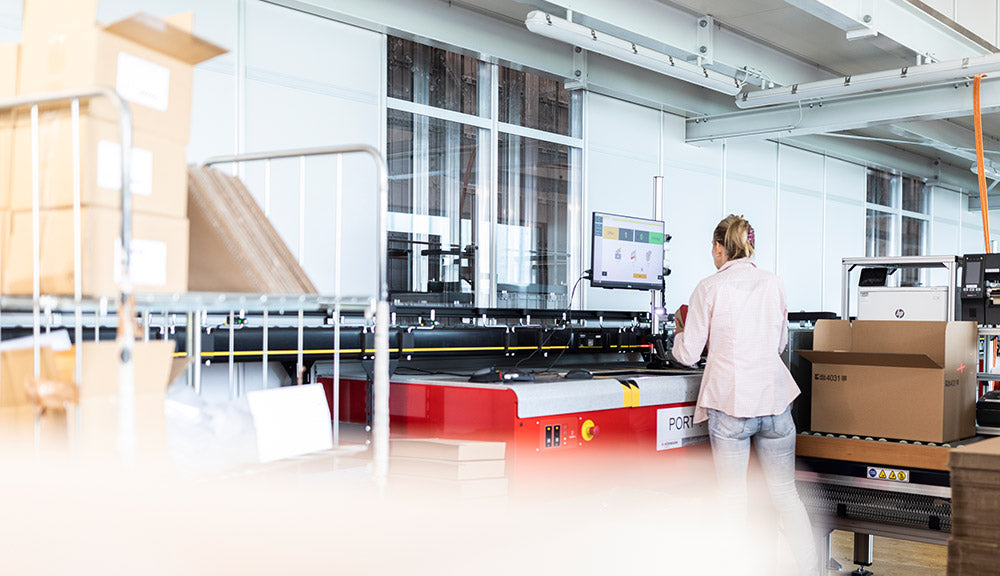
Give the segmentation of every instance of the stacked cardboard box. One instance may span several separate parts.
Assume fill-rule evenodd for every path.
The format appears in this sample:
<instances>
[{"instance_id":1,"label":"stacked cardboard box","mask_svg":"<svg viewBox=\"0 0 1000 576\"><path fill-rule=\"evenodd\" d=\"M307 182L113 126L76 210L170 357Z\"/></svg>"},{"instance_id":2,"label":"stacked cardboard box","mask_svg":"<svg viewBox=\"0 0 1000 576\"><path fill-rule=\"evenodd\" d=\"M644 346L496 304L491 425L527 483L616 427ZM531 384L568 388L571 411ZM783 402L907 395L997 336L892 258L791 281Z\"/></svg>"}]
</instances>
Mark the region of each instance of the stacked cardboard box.
<instances>
[{"instance_id":1,"label":"stacked cardboard box","mask_svg":"<svg viewBox=\"0 0 1000 576\"><path fill-rule=\"evenodd\" d=\"M1000 515L1000 500L996 496L996 490L1000 483L1000 437L952 448L949 461L952 496L952 536L948 545L948 576L978 576L997 573L1000 554L1000 545L996 541L996 520Z\"/></svg>"},{"instance_id":2,"label":"stacked cardboard box","mask_svg":"<svg viewBox=\"0 0 1000 576\"><path fill-rule=\"evenodd\" d=\"M390 485L397 491L423 496L434 496L456 499L505 497L507 493L508 482L505 473L505 443L441 439L395 439L390 442Z\"/></svg>"},{"instance_id":3,"label":"stacked cardboard box","mask_svg":"<svg viewBox=\"0 0 1000 576\"><path fill-rule=\"evenodd\" d=\"M186 217L186 146L189 134L193 65L225 51L192 35L190 14L162 20L141 13L107 26L95 24L97 0L24 0L23 37L14 77L19 95L96 86L110 86L126 100L132 117L132 143L130 184L133 210L133 284L138 291L174 292L187 290L188 224ZM40 209L41 291L62 295L73 291L73 265L74 133L79 134L79 196L81 204L82 285L84 295L108 295L117 292L116 264L120 255L121 143L118 108L104 97L79 102L79 121L75 127L68 103L39 107L36 128L29 113L23 109L7 120L10 170L7 194L0 187L0 208L13 211L5 244L2 290L10 295L32 292L32 206L36 185ZM7 49L0 49L0 73L11 62ZM4 133L0 128L0 151L3 155ZM37 179L34 168L37 144Z\"/></svg>"},{"instance_id":4,"label":"stacked cardboard box","mask_svg":"<svg viewBox=\"0 0 1000 576\"><path fill-rule=\"evenodd\" d=\"M839 434L941 443L967 438L975 434L977 327L975 322L907 322L819 320L815 328L813 350L798 350L799 354L812 362L811 428L816 431Z\"/></svg>"},{"instance_id":5,"label":"stacked cardboard box","mask_svg":"<svg viewBox=\"0 0 1000 576\"><path fill-rule=\"evenodd\" d=\"M194 291L244 292L286 294L316 293L316 289L284 242L240 180L219 170L192 166L189 170L189 212L192 248L189 261L189 287Z\"/></svg>"},{"instance_id":6,"label":"stacked cardboard box","mask_svg":"<svg viewBox=\"0 0 1000 576\"><path fill-rule=\"evenodd\" d=\"M36 425L37 405L26 393L27 385L34 375L33 348L3 351L0 355L0 451L15 451L39 447L32 431L36 428L42 433L41 444L49 453L65 451L71 441L76 448L92 455L111 457L115 455L118 420L118 348L115 342L84 342L80 348L82 370L80 381L73 384L77 348L57 351L45 346L40 351L41 380L63 382L78 388L78 402L68 414L64 409L48 410ZM186 364L173 358L174 345L172 341L136 342L133 355L135 371L135 429L136 455L145 461L153 462L166 457L166 426L164 405L167 387L183 370Z\"/></svg>"},{"instance_id":7,"label":"stacked cardboard box","mask_svg":"<svg viewBox=\"0 0 1000 576\"><path fill-rule=\"evenodd\" d=\"M4 255L4 247L8 244L9 236L11 168L13 133L13 118L12 111L0 111L0 266ZM19 44L14 43L0 44L0 100L10 99L16 96L18 79L18 63L20 51Z\"/></svg>"}]
</instances>

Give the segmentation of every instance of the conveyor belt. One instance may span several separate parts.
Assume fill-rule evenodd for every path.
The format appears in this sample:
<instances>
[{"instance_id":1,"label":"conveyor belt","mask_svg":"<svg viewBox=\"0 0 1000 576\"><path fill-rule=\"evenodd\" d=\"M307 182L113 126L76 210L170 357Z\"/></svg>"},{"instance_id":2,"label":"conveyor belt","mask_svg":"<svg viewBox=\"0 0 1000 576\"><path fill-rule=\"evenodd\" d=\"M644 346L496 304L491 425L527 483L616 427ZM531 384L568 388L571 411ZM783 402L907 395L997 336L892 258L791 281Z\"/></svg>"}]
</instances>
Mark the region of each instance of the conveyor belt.
<instances>
[{"instance_id":1,"label":"conveyor belt","mask_svg":"<svg viewBox=\"0 0 1000 576\"><path fill-rule=\"evenodd\" d=\"M951 529L951 500L931 495L906 493L861 487L809 481L798 483L800 496L810 514L830 518L862 521L949 533Z\"/></svg>"}]
</instances>

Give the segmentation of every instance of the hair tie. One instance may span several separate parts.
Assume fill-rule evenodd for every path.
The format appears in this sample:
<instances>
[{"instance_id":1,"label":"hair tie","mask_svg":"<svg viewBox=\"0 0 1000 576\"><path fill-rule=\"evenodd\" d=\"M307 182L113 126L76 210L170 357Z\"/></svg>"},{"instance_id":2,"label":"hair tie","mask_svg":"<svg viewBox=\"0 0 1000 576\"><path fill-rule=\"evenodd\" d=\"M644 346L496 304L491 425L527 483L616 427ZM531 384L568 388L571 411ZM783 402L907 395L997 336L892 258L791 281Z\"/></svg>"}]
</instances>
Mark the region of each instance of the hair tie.
<instances>
[{"instance_id":1,"label":"hair tie","mask_svg":"<svg viewBox=\"0 0 1000 576\"><path fill-rule=\"evenodd\" d=\"M747 234L748 241L751 247L755 247L755 236L753 227L747 222L748 231Z\"/></svg>"}]
</instances>

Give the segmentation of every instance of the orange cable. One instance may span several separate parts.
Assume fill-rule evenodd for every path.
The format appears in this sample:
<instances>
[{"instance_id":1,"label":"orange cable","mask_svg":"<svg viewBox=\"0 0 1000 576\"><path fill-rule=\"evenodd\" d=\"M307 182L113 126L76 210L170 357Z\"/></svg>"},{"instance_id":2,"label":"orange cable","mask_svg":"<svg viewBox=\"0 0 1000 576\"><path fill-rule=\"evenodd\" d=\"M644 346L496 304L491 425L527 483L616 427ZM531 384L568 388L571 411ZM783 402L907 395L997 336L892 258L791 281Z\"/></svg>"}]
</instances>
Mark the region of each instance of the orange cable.
<instances>
[{"instance_id":1,"label":"orange cable","mask_svg":"<svg viewBox=\"0 0 1000 576\"><path fill-rule=\"evenodd\" d=\"M982 123L980 93L982 80L987 74L979 74L974 77L974 89L973 93L974 103L974 118L976 154L980 204L983 222L985 247L985 253L991 253L991 247L989 225L987 190L984 160Z\"/></svg>"}]
</instances>

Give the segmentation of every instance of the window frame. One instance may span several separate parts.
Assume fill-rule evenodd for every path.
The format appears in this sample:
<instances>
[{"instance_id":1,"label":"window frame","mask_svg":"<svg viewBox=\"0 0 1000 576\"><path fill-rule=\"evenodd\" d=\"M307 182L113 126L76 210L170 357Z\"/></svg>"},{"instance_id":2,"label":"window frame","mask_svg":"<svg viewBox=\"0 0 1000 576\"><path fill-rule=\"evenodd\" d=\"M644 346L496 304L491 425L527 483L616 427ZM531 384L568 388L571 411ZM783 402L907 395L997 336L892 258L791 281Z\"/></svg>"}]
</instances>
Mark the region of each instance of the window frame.
<instances>
[{"instance_id":1,"label":"window frame","mask_svg":"<svg viewBox=\"0 0 1000 576\"><path fill-rule=\"evenodd\" d=\"M922 240L920 255L924 255L932 244L933 224L933 209L934 197L933 192L922 179L906 175L894 170L887 170L872 166L866 166L866 181L865 207L866 222L865 229L866 233L865 244L866 254L870 248L867 235L870 211L891 215L893 226L893 231L890 239L889 256L901 256L903 244L903 217L923 221L926 225L926 236ZM867 171L876 171L889 175L891 180L890 191L891 196L889 206L870 202L868 198L868 190L869 180ZM923 187L923 193L928 195L927 200L927 213L917 212L903 209L903 179L910 179L920 183ZM921 268L918 272L917 286L928 286L929 271ZM896 278L898 282L902 275Z\"/></svg>"},{"instance_id":2,"label":"window frame","mask_svg":"<svg viewBox=\"0 0 1000 576\"><path fill-rule=\"evenodd\" d=\"M497 62L479 60L478 79L479 101L475 115L396 98L390 97L388 74L382 88L385 92L383 116L387 136L389 111L398 111L424 117L473 126L481 131L480 142L485 142L487 148L479 150L479 163L477 173L477 189L485 192L486 196L479 202L476 217L479 232L474 240L476 244L474 306L495 308L498 304L497 271L497 205L500 194L500 165L499 152L501 134L524 137L568 147L570 151L569 189L566 239L569 252L566 277L560 280L570 286L576 271L582 270L581 257L575 247L584 224L582 211L576 208L583 205L583 153L584 149L583 124L585 99L580 91L572 91L571 98L570 136L500 121L499 76L503 65ZM528 73L552 78L552 76L524 69ZM382 66L388 70L388 50ZM385 33L384 38L387 43L391 36ZM560 82L567 82L561 78L553 78ZM566 302L566 307L572 306L573 302ZM489 278L488 287L483 280ZM403 39L420 44L416 40ZM575 300L581 302L581 294Z\"/></svg>"}]
</instances>

